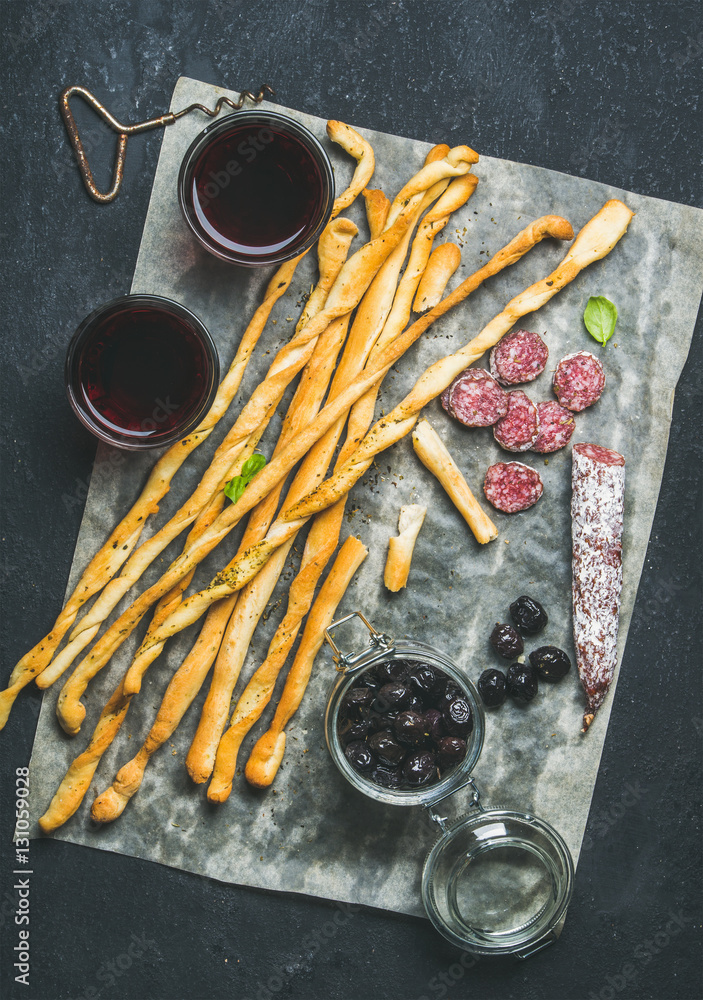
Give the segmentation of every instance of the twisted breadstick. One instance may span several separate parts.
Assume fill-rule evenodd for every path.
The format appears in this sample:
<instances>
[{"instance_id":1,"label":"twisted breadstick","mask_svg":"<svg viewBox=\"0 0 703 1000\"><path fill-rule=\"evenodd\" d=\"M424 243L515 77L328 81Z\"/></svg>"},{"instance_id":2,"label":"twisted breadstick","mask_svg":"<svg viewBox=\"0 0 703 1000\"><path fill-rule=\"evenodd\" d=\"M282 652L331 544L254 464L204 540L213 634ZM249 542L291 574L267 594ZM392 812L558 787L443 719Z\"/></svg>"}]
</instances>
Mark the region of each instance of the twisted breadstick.
<instances>
[{"instance_id":1,"label":"twisted breadstick","mask_svg":"<svg viewBox=\"0 0 703 1000\"><path fill-rule=\"evenodd\" d=\"M57 707L57 714L67 732L76 733L86 712L79 700L89 681L108 661L115 650L131 632L149 607L179 579L203 558L207 546L215 547L245 513L267 494L324 431L315 420L301 436L298 444L294 441L255 478L266 490L256 489L253 482L237 504L225 511L197 544L197 551L183 553L156 585L142 594L96 644L93 650L78 666L62 690ZM468 147L457 147L441 160L427 165L408 183L393 204L389 218L395 217L389 228L379 237L362 248L346 262L329 295L325 308L307 324L300 336L301 342L316 338L332 320L351 311L355 307L381 265L402 238L426 189L445 177L462 176L477 157ZM345 410L342 403L338 414L327 416L329 426Z\"/></svg>"},{"instance_id":2,"label":"twisted breadstick","mask_svg":"<svg viewBox=\"0 0 703 1000\"><path fill-rule=\"evenodd\" d=\"M332 623L338 606L354 574L367 555L367 549L356 538L350 537L344 543L309 615L300 644L269 730L256 742L245 769L247 782L258 787L267 787L274 780L285 750L285 727L297 710L303 698L316 656L323 642L325 629ZM218 756L236 754L237 730L234 726L228 732L218 752ZM231 789L213 784L208 796L213 802L227 796Z\"/></svg>"},{"instance_id":3,"label":"twisted breadstick","mask_svg":"<svg viewBox=\"0 0 703 1000\"><path fill-rule=\"evenodd\" d=\"M72 677L60 696L59 703L67 728L72 724L78 728L86 712L79 700L90 678L102 668L114 651L131 632L148 608L184 574L200 562L257 502L264 497L309 449L349 408L354 402L372 388L391 366L438 317L480 285L482 281L519 259L537 242L549 235L567 239L572 231L567 221L551 215L531 224L487 264L464 282L436 307L416 322L381 353L374 364L370 364L339 396L327 404L312 423L282 450L280 455L258 474L238 502L225 510L207 532L179 558L157 583L140 597L106 633L80 668L81 673ZM293 535L305 522L306 516L291 517L287 514L278 517L264 540L246 552L215 577L207 589L189 597L139 650L144 652L151 643L162 641L196 621L211 604L244 586L265 563L275 549Z\"/></svg>"},{"instance_id":4,"label":"twisted breadstick","mask_svg":"<svg viewBox=\"0 0 703 1000\"><path fill-rule=\"evenodd\" d=\"M216 662L211 687L185 765L195 782L204 782L212 772L218 743L225 725L231 697L242 667L248 646L248 639L244 642L245 629L235 620L243 617L250 623L263 611L255 604L255 594L249 595L249 586L263 587L262 576L269 582L270 590L274 586L283 564L280 560L271 560L243 591ZM341 368L345 370L365 347L366 342L375 338L390 308L395 287L412 229L422 210L439 195L448 182L443 180L434 185L424 194L406 234L384 263L366 292L359 307ZM327 385L332 368L317 384L314 373L302 379L291 406L292 422L284 426L276 453L318 410L323 398L316 389ZM294 479L286 503L302 496L314 483L307 461ZM318 578L337 544L336 538L333 544L315 552L314 559L317 569L308 603L300 617L307 613ZM446 147L436 147L427 155L426 164L441 160L447 153ZM310 569L306 564L310 559L306 545L301 572L312 581ZM278 498L279 485L263 503L269 507L274 496L272 515ZM294 640L301 619L296 627L287 631L289 643ZM148 649L135 657L134 670L142 657L150 657ZM264 537L271 520L267 520L259 538ZM334 383L329 393L332 399L337 392ZM327 454L323 466L327 467L331 454ZM254 519L261 505L251 514ZM359 367L363 366L363 359L359 358ZM359 329L365 331L360 338ZM241 545L246 548L246 538ZM247 537L251 530L250 520ZM304 398L312 393L310 400Z\"/></svg>"},{"instance_id":5,"label":"twisted breadstick","mask_svg":"<svg viewBox=\"0 0 703 1000\"><path fill-rule=\"evenodd\" d=\"M46 668L81 607L111 579L130 555L139 538L148 516L158 510L158 503L169 490L171 480L190 453L206 439L227 410L238 389L247 365L273 307L289 286L298 264L306 252L280 266L268 284L264 298L242 337L234 359L227 374L221 383L212 406L201 423L189 437L173 446L159 459L138 499L88 565L57 619L50 633L22 658L13 670L7 688L0 693L0 730L4 727L13 704L20 691ZM351 205L368 183L375 167L375 159L371 145L347 124L332 120L327 123L327 135L358 162L348 188L333 202L332 219Z\"/></svg>"}]
</instances>

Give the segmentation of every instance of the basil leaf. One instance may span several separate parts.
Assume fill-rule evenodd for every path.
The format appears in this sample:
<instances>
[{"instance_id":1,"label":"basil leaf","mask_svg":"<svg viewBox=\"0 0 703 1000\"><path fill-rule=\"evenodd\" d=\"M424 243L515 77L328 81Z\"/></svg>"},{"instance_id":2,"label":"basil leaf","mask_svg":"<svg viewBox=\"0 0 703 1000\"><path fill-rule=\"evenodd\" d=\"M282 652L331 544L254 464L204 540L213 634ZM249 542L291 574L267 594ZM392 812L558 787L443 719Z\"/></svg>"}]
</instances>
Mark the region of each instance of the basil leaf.
<instances>
[{"instance_id":1,"label":"basil leaf","mask_svg":"<svg viewBox=\"0 0 703 1000\"><path fill-rule=\"evenodd\" d=\"M234 504L240 499L246 487L254 476L265 466L267 461L264 455L255 452L243 465L241 474L233 478L225 485L224 490L225 494Z\"/></svg>"},{"instance_id":2,"label":"basil leaf","mask_svg":"<svg viewBox=\"0 0 703 1000\"><path fill-rule=\"evenodd\" d=\"M242 470L242 474L248 481L262 468L266 465L266 459L264 455L259 453L253 453L250 457L244 464Z\"/></svg>"},{"instance_id":3,"label":"basil leaf","mask_svg":"<svg viewBox=\"0 0 703 1000\"><path fill-rule=\"evenodd\" d=\"M248 481L244 476L240 475L235 477L226 484L224 488L225 495L234 503L238 501L243 493Z\"/></svg>"},{"instance_id":4,"label":"basil leaf","mask_svg":"<svg viewBox=\"0 0 703 1000\"><path fill-rule=\"evenodd\" d=\"M588 301L583 318L587 329L593 338L604 346L614 333L618 315L617 307L609 300L602 296L592 297Z\"/></svg>"}]
</instances>

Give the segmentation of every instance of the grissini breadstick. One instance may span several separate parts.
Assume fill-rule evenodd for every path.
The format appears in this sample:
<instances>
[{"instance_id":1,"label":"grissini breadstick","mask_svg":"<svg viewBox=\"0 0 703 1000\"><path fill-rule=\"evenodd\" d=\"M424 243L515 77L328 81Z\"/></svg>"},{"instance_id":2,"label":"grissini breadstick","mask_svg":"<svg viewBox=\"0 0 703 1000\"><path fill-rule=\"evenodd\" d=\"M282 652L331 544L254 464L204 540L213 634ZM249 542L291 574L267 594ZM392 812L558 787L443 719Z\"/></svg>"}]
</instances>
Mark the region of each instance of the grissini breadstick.
<instances>
[{"instance_id":1,"label":"grissini breadstick","mask_svg":"<svg viewBox=\"0 0 703 1000\"><path fill-rule=\"evenodd\" d=\"M246 765L245 775L248 782L258 787L266 787L271 784L280 765L285 748L285 727L297 710L303 698L311 673L315 658L323 642L325 629L332 623L338 606L354 574L365 558L369 550L357 539L349 537L343 545L327 578L324 583L308 617L301 642L290 670L270 728L257 742ZM236 731L231 728L228 732L233 734L217 753L231 753L229 742L236 743ZM211 786L210 799L217 802L216 796L229 794L229 789L221 789Z\"/></svg>"},{"instance_id":2,"label":"grissini breadstick","mask_svg":"<svg viewBox=\"0 0 703 1000\"><path fill-rule=\"evenodd\" d=\"M425 467L435 475L467 523L479 543L484 544L498 537L498 529L480 506L448 450L439 436L426 419L422 419L416 425L412 433L413 448Z\"/></svg>"},{"instance_id":3,"label":"grissini breadstick","mask_svg":"<svg viewBox=\"0 0 703 1000\"><path fill-rule=\"evenodd\" d=\"M185 571L186 562L196 565L204 555L204 546L215 547L239 520L241 515L253 507L346 409L350 403L339 401L339 413L327 412L325 426L315 421L303 432L299 443L292 442L268 468L274 468L274 477L264 469L256 478L266 489L248 489L240 500L233 515L226 510L200 541L200 554L184 552L156 585L141 595L96 644L92 652L81 661L62 691L57 708L60 720L67 732L76 733L86 712L79 700L89 681L108 661L112 654L131 632L151 604L162 596ZM333 319L350 311L356 306L381 265L402 238L426 189L445 177L460 176L468 171L477 154L467 147L456 147L443 159L426 165L403 189L404 198L395 200L390 214L396 218L380 237L363 247L346 262L329 295L325 308L313 318L299 336L299 343L306 343L316 337ZM247 407L253 404L259 391L255 392ZM259 423L266 411L258 412ZM246 492L253 502L247 506Z\"/></svg>"},{"instance_id":4,"label":"grissini breadstick","mask_svg":"<svg viewBox=\"0 0 703 1000\"><path fill-rule=\"evenodd\" d=\"M423 312L439 303L450 279L461 263L461 252L456 244L448 242L439 246L432 252L426 268L418 287L413 306L414 312Z\"/></svg>"},{"instance_id":5,"label":"grissini breadstick","mask_svg":"<svg viewBox=\"0 0 703 1000\"><path fill-rule=\"evenodd\" d=\"M200 720L186 758L186 768L192 780L198 784L207 781L214 765L217 748L223 730L226 724L233 690L255 630L282 571L294 539L290 539L243 589L238 600L216 660L210 689L201 713ZM218 664L222 664L222 672L218 671Z\"/></svg>"},{"instance_id":6,"label":"grissini breadstick","mask_svg":"<svg viewBox=\"0 0 703 1000\"><path fill-rule=\"evenodd\" d=\"M0 693L0 730L4 727L13 703L19 692L47 666L81 607L111 579L133 550L148 516L157 511L159 501L169 490L171 480L190 453L206 439L228 408L237 391L249 360L274 305L288 288L298 264L308 251L280 266L269 282L262 304L258 307L241 340L234 359L205 418L190 436L173 446L159 459L137 501L90 562L57 619L51 632L23 657L14 668L6 690ZM350 206L369 181L374 171L375 161L372 146L349 126L334 120L327 123L327 135L357 161L352 179L346 190L334 200L332 219Z\"/></svg>"},{"instance_id":7,"label":"grissini breadstick","mask_svg":"<svg viewBox=\"0 0 703 1000\"><path fill-rule=\"evenodd\" d=\"M201 540L181 556L156 584L133 603L103 636L83 666L80 676L70 678L71 689L63 696L72 700L70 710L77 726L86 712L78 701L91 677L101 669L148 609L183 574L203 559L235 525L348 409L383 377L385 373L437 318L466 297L486 279L522 257L534 245L549 235L567 240L572 232L569 222L559 217L547 216L531 224L477 272L468 278L436 307L418 320L391 344L334 399L325 406L307 428L285 447L279 456L257 475L236 505L226 509ZM208 587L186 599L152 637L152 642L161 641L193 623L215 601L241 588L256 574L277 547L289 538L304 524L307 517L286 513L278 516L265 539L240 556L217 575Z\"/></svg>"},{"instance_id":8,"label":"grissini breadstick","mask_svg":"<svg viewBox=\"0 0 703 1000\"><path fill-rule=\"evenodd\" d=\"M390 207L390 201L381 189L366 189L362 192L365 202L367 219L371 240L379 235L384 230Z\"/></svg>"},{"instance_id":9,"label":"grissini breadstick","mask_svg":"<svg viewBox=\"0 0 703 1000\"><path fill-rule=\"evenodd\" d=\"M247 614L248 600L245 588L217 659L209 693L186 763L190 775L196 783L206 780L213 768L217 746L226 722L226 715L234 687L241 671L248 644L240 641L242 630L236 619ZM363 359L390 309L398 276L410 237L409 228L405 236L384 263L368 289L360 305L340 368L344 371L358 359L358 367L363 367ZM309 608L317 581L336 545L336 537L334 543L317 547L312 556L306 544L299 576L307 582L308 601L302 596L305 589L297 578L295 610L289 608L282 624L285 639L281 642L279 629L272 643L272 654L281 666L296 634L302 618ZM311 390L303 377L291 405L277 450L287 441L290 435L313 416L322 401L322 396L315 393L315 385L326 386L332 371L328 370L325 379L317 382L314 373L309 375ZM287 503L303 495L315 481L311 479L310 464L306 461L296 476L289 492ZM416 211L413 225L423 208L442 192L448 181L440 181L426 192ZM268 563L255 578L260 587L262 573L274 587L281 566L280 561L275 567ZM427 155L426 164L446 155L446 148L436 147ZM246 546L252 529L251 520L241 547ZM151 653L148 649L136 656L135 664ZM332 449L330 446L322 464L327 467ZM272 494L278 497L278 487L263 503L270 506ZM330 399L336 394L336 377L330 392ZM268 518L259 536L264 536L270 522ZM251 515L254 519L261 506ZM237 639L229 640L232 632ZM276 511L274 502L271 516ZM312 392L310 400L304 398Z\"/></svg>"},{"instance_id":10,"label":"grissini breadstick","mask_svg":"<svg viewBox=\"0 0 703 1000\"><path fill-rule=\"evenodd\" d=\"M390 538L387 558L384 573L384 585L392 592L396 592L405 587L408 579L415 543L425 518L428 509L420 504L404 505L400 509L398 529L399 535Z\"/></svg>"},{"instance_id":11,"label":"grissini breadstick","mask_svg":"<svg viewBox=\"0 0 703 1000\"><path fill-rule=\"evenodd\" d=\"M130 795L120 797L117 790L109 789L103 794L111 805L96 802L93 807L93 818L103 822L116 817L139 785L148 761L157 748L170 736L200 688L217 654L227 624L239 595L233 595L211 608L197 641L169 685L159 713L136 764L140 776ZM100 759L119 732L134 692L127 694L123 691L127 674L103 711L88 748L70 767L45 816L43 828L48 831L62 825L80 805ZM152 629L165 617L189 582L190 574L159 604L152 623ZM319 350L314 354L309 365L320 362L319 355L325 355L327 363L335 366L330 348L324 345L325 336L330 341L333 324L322 338ZM151 647L149 658L142 658L140 665L139 684L146 668L160 652L161 645ZM201 513L191 533L200 532L206 525ZM223 498L221 493L212 503L221 505ZM246 458L253 449L252 445L246 449Z\"/></svg>"},{"instance_id":12,"label":"grissini breadstick","mask_svg":"<svg viewBox=\"0 0 703 1000\"><path fill-rule=\"evenodd\" d=\"M283 569L288 552L293 542L291 537L289 545L282 547L280 557L268 563L243 591L228 625L216 661L210 688L185 764L192 779L197 782L206 781L213 767L218 742L225 725L233 691L243 665L252 635ZM278 450L316 413L322 403L348 323L348 317L331 325L321 338L315 355L322 355L309 380L303 379L290 405L277 446ZM264 536L275 514L282 482L253 510L240 549ZM125 681L126 687L131 673L139 668L140 659L150 657L150 650L146 650L135 658Z\"/></svg>"},{"instance_id":13,"label":"grissini breadstick","mask_svg":"<svg viewBox=\"0 0 703 1000\"><path fill-rule=\"evenodd\" d=\"M307 539L299 572L291 585L286 613L271 641L266 659L250 679L235 708L232 725L237 731L236 748L270 700L276 680L312 602L317 582L338 542L344 508L343 502L315 519ZM368 290L358 310L342 361L335 374L329 398L334 398L344 383L361 369L388 314L400 267L399 246L388 259ZM309 451L289 491L287 505L307 491L327 466L343 427L342 418ZM230 788L236 764L236 749L231 753L219 756L212 786ZM452 209L459 207L475 187L474 183L464 187L465 193L461 201L457 200L456 188L465 178L459 178L450 183L454 191ZM428 155L427 162L444 154L442 147L435 147ZM421 228L413 243L412 261L417 241L425 242L425 230ZM441 184L433 187L423 201L423 206L433 198L435 190L445 186ZM213 791L214 800L221 801ZM343 447L340 458L346 453Z\"/></svg>"},{"instance_id":14,"label":"grissini breadstick","mask_svg":"<svg viewBox=\"0 0 703 1000\"><path fill-rule=\"evenodd\" d=\"M626 231L633 214L621 201L610 200L583 228L564 259L552 273L517 296L471 341L456 353L437 362L426 370L406 397L394 410L375 424L347 465L305 499L282 516L290 521L316 513L345 494L370 465L374 456L409 432L416 422L420 409L444 390L458 374L480 358L484 352L494 346L519 318L540 308L589 265L606 256Z\"/></svg>"},{"instance_id":15,"label":"grissini breadstick","mask_svg":"<svg viewBox=\"0 0 703 1000\"><path fill-rule=\"evenodd\" d=\"M119 683L102 711L88 746L72 763L53 797L49 807L39 821L42 830L48 833L62 825L73 815L80 805L88 789L101 758L117 736L127 714L131 699L123 690L124 677ZM187 576L163 598L156 609L149 629L153 630L170 613L177 604L183 591L188 585L191 576ZM209 523L206 517L201 516L191 530L189 537L197 537ZM236 601L236 594L229 601Z\"/></svg>"},{"instance_id":16,"label":"grissini breadstick","mask_svg":"<svg viewBox=\"0 0 703 1000\"><path fill-rule=\"evenodd\" d=\"M118 775L122 780L96 799L92 809L99 813L92 818L106 823L119 815L129 799L139 787L147 763L153 753L171 736L198 692L214 660L222 632L240 594L234 594L211 608L196 643L169 684L158 715L144 744L135 758ZM101 715L88 747L71 764L46 812L39 820L41 828L48 833L62 825L75 813L84 798L101 757L117 736L132 699L123 696L121 681ZM113 803L110 816L104 803L107 798ZM129 778L122 774L128 768Z\"/></svg>"},{"instance_id":17,"label":"grissini breadstick","mask_svg":"<svg viewBox=\"0 0 703 1000\"><path fill-rule=\"evenodd\" d=\"M270 405L262 414L258 426L254 427L255 420L249 416L250 400L219 447L195 491L162 528L141 545L131 557L119 576L109 582L96 602L73 629L69 643L37 679L38 686L45 688L54 682L92 640L109 614L154 560L183 530L217 491L236 473L233 468L245 446L261 436L274 408ZM320 279L307 305L309 319L318 312L346 259L351 241L358 231L356 226L347 219L337 219L328 225L319 240ZM262 385L270 385L279 380L278 386L273 392L277 404L291 371L291 363L297 341L295 336L276 356Z\"/></svg>"},{"instance_id":18,"label":"grissini breadstick","mask_svg":"<svg viewBox=\"0 0 703 1000\"><path fill-rule=\"evenodd\" d=\"M409 260L396 293L391 310L380 337L374 345L368 364L373 364L377 358L405 329L411 314L413 296L429 262L434 240L445 227L452 213L466 203L476 189L478 181L474 175L469 174L452 181L436 204L424 217L413 244ZM347 431L347 440L354 442L354 447L367 432L372 421L380 381L352 406ZM345 457L349 457L354 449L345 446Z\"/></svg>"}]
</instances>

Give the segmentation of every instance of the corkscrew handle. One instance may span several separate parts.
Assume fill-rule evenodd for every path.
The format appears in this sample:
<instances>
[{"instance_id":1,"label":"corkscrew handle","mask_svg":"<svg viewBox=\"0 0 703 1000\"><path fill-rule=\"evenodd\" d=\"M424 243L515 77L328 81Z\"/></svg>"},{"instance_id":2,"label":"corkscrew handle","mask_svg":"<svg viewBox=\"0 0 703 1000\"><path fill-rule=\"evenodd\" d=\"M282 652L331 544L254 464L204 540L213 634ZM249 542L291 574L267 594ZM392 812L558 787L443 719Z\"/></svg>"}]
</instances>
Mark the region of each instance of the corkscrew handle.
<instances>
[{"instance_id":1,"label":"corkscrew handle","mask_svg":"<svg viewBox=\"0 0 703 1000\"><path fill-rule=\"evenodd\" d=\"M199 110L210 117L217 117L224 104L235 110L240 110L246 99L259 104L268 92L272 97L276 92L267 84L263 84L256 95L247 90L241 92L237 102L225 96L219 98L213 110L199 103L195 103L178 112L169 112L158 117L130 125L123 125L106 109L90 91L80 86L69 86L61 93L59 102L60 110L87 192L98 203L109 203L116 197L122 182L128 137L151 129L171 125L179 118L195 110ZM119 134L111 188L106 192L100 192L95 182L69 101L74 96L81 97L111 129Z\"/></svg>"}]
</instances>

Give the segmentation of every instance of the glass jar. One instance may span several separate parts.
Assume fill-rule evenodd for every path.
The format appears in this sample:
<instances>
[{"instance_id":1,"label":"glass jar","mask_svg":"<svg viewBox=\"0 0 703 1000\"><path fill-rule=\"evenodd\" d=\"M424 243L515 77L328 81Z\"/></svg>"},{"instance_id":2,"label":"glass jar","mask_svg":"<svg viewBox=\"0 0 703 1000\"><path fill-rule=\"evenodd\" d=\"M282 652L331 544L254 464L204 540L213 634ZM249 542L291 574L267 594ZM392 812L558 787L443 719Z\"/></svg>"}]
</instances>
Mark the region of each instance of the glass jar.
<instances>
[{"instance_id":1,"label":"glass jar","mask_svg":"<svg viewBox=\"0 0 703 1000\"><path fill-rule=\"evenodd\" d=\"M422 879L422 899L427 913L436 930L458 947L481 955L512 955L523 959L556 941L573 891L573 862L566 843L548 823L528 813L483 806L472 772L482 751L485 729L483 707L473 684L444 652L416 640L397 640L378 632L358 610L334 623L324 633L332 649L338 674L331 688L325 715L325 733L330 754L338 769L356 790L371 798L393 806L423 806L442 832L425 860ZM342 699L367 671L393 660L418 660L442 670L459 688L472 709L474 726L466 741L466 757L452 769L442 772L435 783L418 789L384 788L354 769L346 757L338 730ZM342 654L332 638L333 629L358 617L371 633L368 645L358 653ZM453 823L437 807L462 789L471 790L469 812Z\"/></svg>"}]
</instances>

